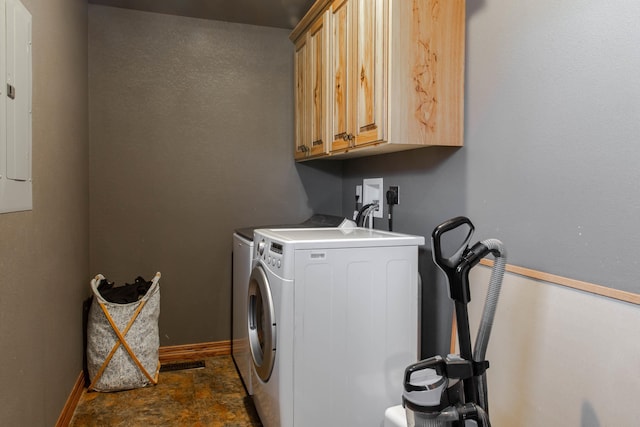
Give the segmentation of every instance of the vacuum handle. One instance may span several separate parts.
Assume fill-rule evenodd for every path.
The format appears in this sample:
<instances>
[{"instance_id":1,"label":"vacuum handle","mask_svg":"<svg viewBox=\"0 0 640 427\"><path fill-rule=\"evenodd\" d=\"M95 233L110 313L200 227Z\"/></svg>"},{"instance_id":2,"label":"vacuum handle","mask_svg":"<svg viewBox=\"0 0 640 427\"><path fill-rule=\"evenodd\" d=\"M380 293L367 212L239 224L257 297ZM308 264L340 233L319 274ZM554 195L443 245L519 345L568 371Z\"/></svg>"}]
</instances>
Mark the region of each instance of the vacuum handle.
<instances>
[{"instance_id":1,"label":"vacuum handle","mask_svg":"<svg viewBox=\"0 0 640 427\"><path fill-rule=\"evenodd\" d=\"M460 261L464 252L468 247L474 231L474 227L470 220L466 217L460 216L446 221L436 227L432 234L432 244L434 261L443 271L454 270ZM442 249L441 240L443 235L466 224L469 226L469 231L465 239L461 245L451 257L445 258L442 253Z\"/></svg>"},{"instance_id":2,"label":"vacuum handle","mask_svg":"<svg viewBox=\"0 0 640 427\"><path fill-rule=\"evenodd\" d=\"M411 383L411 378L414 373L427 369L432 369L441 378L429 388L434 388L444 383L447 373L445 360L441 356L437 355L428 359L423 360L414 364L410 365L405 369L404 386L405 391L411 392L412 391L425 391L429 389L425 386L419 386Z\"/></svg>"}]
</instances>

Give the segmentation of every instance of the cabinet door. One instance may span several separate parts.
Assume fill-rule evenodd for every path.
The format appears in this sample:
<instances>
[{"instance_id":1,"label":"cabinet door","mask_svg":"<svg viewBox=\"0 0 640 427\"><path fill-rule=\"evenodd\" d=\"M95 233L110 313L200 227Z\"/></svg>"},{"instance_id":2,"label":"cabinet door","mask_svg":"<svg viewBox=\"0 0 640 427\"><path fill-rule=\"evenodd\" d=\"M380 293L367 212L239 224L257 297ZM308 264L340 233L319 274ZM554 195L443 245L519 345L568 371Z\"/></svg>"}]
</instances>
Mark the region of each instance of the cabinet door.
<instances>
[{"instance_id":1,"label":"cabinet door","mask_svg":"<svg viewBox=\"0 0 640 427\"><path fill-rule=\"evenodd\" d=\"M309 66L310 87L309 98L308 102L309 114L310 139L308 142L308 155L313 156L325 154L327 150L328 135L327 118L328 90L327 86L328 78L328 61L329 57L327 30L325 23L324 15L321 15L317 21L310 27L308 45L310 68Z\"/></svg>"},{"instance_id":2,"label":"cabinet door","mask_svg":"<svg viewBox=\"0 0 640 427\"><path fill-rule=\"evenodd\" d=\"M357 146L384 141L386 137L387 85L386 66L387 62L388 0L335 0L331 8L332 48L331 72L332 88L331 106L332 116L332 151L343 151Z\"/></svg>"},{"instance_id":3,"label":"cabinet door","mask_svg":"<svg viewBox=\"0 0 640 427\"><path fill-rule=\"evenodd\" d=\"M382 141L386 139L387 83L386 67L388 60L387 38L388 34L388 0L354 0L356 23L355 51L356 67L354 71L356 99L355 114L355 120L353 132L356 146Z\"/></svg>"},{"instance_id":4,"label":"cabinet door","mask_svg":"<svg viewBox=\"0 0 640 427\"><path fill-rule=\"evenodd\" d=\"M294 155L295 159L302 159L306 157L308 148L306 142L310 139L309 134L307 101L308 97L308 49L307 38L305 34L296 44L294 55L295 96L295 150Z\"/></svg>"},{"instance_id":5,"label":"cabinet door","mask_svg":"<svg viewBox=\"0 0 640 427\"><path fill-rule=\"evenodd\" d=\"M332 138L331 151L348 149L350 142L349 138L351 117L350 118L351 103L349 66L351 58L351 39L350 34L352 30L350 7L348 0L335 0L332 5L330 12L331 43L332 43L330 66L331 67L330 80L332 85L331 90L331 126L330 137Z\"/></svg>"}]
</instances>

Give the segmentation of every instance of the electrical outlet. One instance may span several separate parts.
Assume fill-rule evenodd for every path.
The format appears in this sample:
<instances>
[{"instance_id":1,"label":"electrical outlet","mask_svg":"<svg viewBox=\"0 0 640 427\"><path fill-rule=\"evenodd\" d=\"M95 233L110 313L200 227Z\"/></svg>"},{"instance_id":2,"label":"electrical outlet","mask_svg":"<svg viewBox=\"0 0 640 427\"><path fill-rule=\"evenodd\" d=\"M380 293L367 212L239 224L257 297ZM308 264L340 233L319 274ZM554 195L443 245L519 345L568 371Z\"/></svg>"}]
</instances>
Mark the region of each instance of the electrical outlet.
<instances>
[{"instance_id":1,"label":"electrical outlet","mask_svg":"<svg viewBox=\"0 0 640 427\"><path fill-rule=\"evenodd\" d=\"M393 204L398 205L399 205L399 186L390 186L389 189L393 194L392 199Z\"/></svg>"},{"instance_id":2,"label":"electrical outlet","mask_svg":"<svg viewBox=\"0 0 640 427\"><path fill-rule=\"evenodd\" d=\"M385 199L383 193L383 178L373 178L371 179L364 179L363 182L363 199L362 197L363 206L367 204L374 203L378 203L378 208L374 211L373 216L377 218L383 218L383 203Z\"/></svg>"}]
</instances>

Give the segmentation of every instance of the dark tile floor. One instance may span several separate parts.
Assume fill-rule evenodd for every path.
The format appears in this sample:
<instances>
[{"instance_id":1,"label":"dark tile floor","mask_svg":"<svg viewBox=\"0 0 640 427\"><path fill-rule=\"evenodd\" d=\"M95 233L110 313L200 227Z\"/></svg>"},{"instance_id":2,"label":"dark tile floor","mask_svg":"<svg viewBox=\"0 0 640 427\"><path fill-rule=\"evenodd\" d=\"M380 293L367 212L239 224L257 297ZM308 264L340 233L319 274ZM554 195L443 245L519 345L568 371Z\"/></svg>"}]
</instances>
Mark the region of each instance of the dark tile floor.
<instances>
[{"instance_id":1,"label":"dark tile floor","mask_svg":"<svg viewBox=\"0 0 640 427\"><path fill-rule=\"evenodd\" d=\"M205 368L176 371L161 372L157 386L113 393L83 392L70 424L71 427L90 426L128 426L170 426L235 427L262 426L251 401L246 394L230 356L219 356L205 360Z\"/></svg>"}]
</instances>

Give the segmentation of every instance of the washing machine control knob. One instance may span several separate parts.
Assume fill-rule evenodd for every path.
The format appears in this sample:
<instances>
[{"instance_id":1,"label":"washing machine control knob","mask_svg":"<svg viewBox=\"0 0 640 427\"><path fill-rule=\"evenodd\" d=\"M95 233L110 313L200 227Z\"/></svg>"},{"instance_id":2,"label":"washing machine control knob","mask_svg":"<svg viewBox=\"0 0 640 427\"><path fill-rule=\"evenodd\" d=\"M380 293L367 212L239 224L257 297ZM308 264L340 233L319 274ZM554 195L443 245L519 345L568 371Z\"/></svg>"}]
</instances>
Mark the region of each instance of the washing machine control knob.
<instances>
[{"instance_id":1,"label":"washing machine control knob","mask_svg":"<svg viewBox=\"0 0 640 427\"><path fill-rule=\"evenodd\" d=\"M261 256L263 255L266 245L266 243L264 239L258 243L257 250L258 254Z\"/></svg>"}]
</instances>

